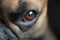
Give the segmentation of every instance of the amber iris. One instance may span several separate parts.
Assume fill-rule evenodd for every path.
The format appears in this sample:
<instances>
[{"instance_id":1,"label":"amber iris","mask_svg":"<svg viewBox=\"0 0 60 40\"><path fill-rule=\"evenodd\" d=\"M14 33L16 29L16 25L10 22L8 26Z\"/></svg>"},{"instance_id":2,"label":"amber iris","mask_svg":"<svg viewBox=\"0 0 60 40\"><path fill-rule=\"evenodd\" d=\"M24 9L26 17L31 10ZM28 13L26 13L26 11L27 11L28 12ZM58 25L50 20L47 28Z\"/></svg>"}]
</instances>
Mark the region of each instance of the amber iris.
<instances>
[{"instance_id":1,"label":"amber iris","mask_svg":"<svg viewBox=\"0 0 60 40\"><path fill-rule=\"evenodd\" d=\"M27 12L26 13L24 16L25 19L27 20L31 20L35 18L36 16L36 12L32 10L31 10Z\"/></svg>"}]
</instances>

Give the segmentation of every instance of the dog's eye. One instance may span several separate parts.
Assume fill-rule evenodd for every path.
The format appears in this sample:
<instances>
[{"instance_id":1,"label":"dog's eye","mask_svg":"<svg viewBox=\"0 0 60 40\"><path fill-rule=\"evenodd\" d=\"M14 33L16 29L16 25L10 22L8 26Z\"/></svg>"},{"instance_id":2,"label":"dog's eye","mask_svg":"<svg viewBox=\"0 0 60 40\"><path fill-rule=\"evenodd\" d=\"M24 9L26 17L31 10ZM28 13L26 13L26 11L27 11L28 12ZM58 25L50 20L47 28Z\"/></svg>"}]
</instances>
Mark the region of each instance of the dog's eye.
<instances>
[{"instance_id":1,"label":"dog's eye","mask_svg":"<svg viewBox=\"0 0 60 40\"><path fill-rule=\"evenodd\" d=\"M27 20L31 20L35 18L37 13L35 10L30 10L26 12L24 16L25 19Z\"/></svg>"}]
</instances>

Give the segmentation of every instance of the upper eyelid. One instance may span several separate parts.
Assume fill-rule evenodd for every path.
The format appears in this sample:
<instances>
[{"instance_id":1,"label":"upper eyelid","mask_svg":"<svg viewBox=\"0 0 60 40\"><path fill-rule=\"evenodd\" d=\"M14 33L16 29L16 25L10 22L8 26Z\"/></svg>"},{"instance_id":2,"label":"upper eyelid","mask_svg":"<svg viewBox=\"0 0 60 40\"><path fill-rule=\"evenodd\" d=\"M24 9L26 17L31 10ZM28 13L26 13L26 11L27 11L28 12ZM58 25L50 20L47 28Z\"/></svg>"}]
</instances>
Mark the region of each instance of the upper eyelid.
<instances>
[{"instance_id":1,"label":"upper eyelid","mask_svg":"<svg viewBox=\"0 0 60 40\"><path fill-rule=\"evenodd\" d=\"M27 6L27 3L25 2L23 2L23 4L22 2L18 8L15 13L19 13L23 14L27 11L30 10L34 10L38 12L39 13L42 11L39 11L39 8L35 6L36 7L32 6L31 7Z\"/></svg>"},{"instance_id":2,"label":"upper eyelid","mask_svg":"<svg viewBox=\"0 0 60 40\"><path fill-rule=\"evenodd\" d=\"M23 6L19 8L18 9L16 12L22 11L20 12L25 11L23 12L30 10L34 10L38 12L39 12L39 8L37 7L35 7L33 6L29 8L29 6L23 7Z\"/></svg>"},{"instance_id":3,"label":"upper eyelid","mask_svg":"<svg viewBox=\"0 0 60 40\"><path fill-rule=\"evenodd\" d=\"M30 9L26 9L24 12L20 11L15 12L18 14L19 13L23 15L27 13L25 12L31 11L29 10L33 10L36 11L39 16L40 13L38 9L32 9L28 8Z\"/></svg>"}]
</instances>

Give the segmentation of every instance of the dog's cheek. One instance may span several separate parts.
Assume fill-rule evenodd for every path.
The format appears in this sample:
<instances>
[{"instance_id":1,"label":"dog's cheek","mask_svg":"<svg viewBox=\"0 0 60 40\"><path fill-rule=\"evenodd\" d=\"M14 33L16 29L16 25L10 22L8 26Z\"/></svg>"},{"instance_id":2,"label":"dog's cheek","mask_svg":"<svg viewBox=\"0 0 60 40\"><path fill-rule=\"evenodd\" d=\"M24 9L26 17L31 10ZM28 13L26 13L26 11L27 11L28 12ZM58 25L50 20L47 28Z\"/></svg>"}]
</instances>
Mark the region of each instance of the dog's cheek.
<instances>
[{"instance_id":1,"label":"dog's cheek","mask_svg":"<svg viewBox=\"0 0 60 40\"><path fill-rule=\"evenodd\" d=\"M16 34L15 36L12 31L8 28L7 27L5 24L1 23L0 24L0 40L17 40Z\"/></svg>"},{"instance_id":2,"label":"dog's cheek","mask_svg":"<svg viewBox=\"0 0 60 40\"><path fill-rule=\"evenodd\" d=\"M34 25L38 27L35 28L39 27L39 29L35 32L34 37L38 37L44 35L46 31L48 25L47 22L48 24L47 17L47 4L46 4L43 9L42 12L42 13L37 22L37 23Z\"/></svg>"}]
</instances>

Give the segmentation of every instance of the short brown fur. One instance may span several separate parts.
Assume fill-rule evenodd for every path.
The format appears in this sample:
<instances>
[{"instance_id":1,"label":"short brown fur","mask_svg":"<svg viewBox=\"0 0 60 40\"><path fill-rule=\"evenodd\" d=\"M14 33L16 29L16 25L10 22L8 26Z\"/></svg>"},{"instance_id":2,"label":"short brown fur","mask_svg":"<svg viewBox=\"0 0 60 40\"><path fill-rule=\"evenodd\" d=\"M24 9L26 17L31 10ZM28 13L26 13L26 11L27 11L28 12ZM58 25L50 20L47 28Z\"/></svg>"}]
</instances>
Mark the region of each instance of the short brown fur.
<instances>
[{"instance_id":1,"label":"short brown fur","mask_svg":"<svg viewBox=\"0 0 60 40\"><path fill-rule=\"evenodd\" d=\"M26 36L34 38L41 36L44 36L44 40L52 40L56 40L53 34L54 33L48 33L50 32L50 28L49 30L48 26L47 13L47 0L1 0L1 3L0 4L2 4L1 7L3 10L3 15L4 13L3 18L4 20L5 18L4 22L5 21L9 28L11 28L16 34L19 38L23 38L25 40L24 37L25 36ZM32 6L36 7L37 6L40 12L42 9L41 17L40 15L37 21L32 27L32 28L31 28L25 32L22 32L20 28L9 20L9 15L7 15L13 11L14 12L15 12L19 6L19 4L22 2L27 2L27 4L29 7L27 8L30 8ZM48 34L49 39L48 39L46 35ZM50 35L52 34L52 36ZM32 30L33 29L33 32ZM47 30L48 30L48 31L47 32ZM32 36L30 36L30 35L31 35ZM51 37L50 38L50 36L51 36Z\"/></svg>"}]
</instances>

